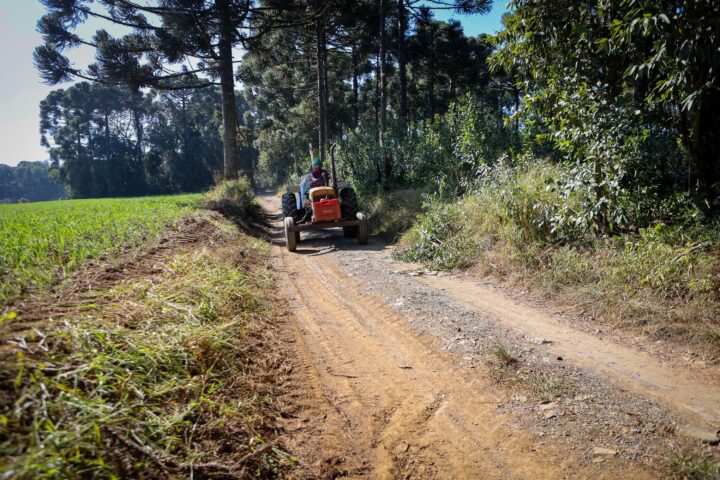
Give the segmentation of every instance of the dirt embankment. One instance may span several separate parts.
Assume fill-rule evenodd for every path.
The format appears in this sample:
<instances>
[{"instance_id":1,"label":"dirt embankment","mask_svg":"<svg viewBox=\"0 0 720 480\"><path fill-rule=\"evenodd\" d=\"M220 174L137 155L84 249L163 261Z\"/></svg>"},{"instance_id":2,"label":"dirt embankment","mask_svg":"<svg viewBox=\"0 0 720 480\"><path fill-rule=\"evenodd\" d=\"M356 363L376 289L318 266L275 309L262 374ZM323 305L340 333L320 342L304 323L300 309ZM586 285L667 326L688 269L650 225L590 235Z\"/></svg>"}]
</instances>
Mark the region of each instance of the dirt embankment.
<instances>
[{"instance_id":1,"label":"dirt embankment","mask_svg":"<svg viewBox=\"0 0 720 480\"><path fill-rule=\"evenodd\" d=\"M304 234L296 254L285 252L282 234L276 222L274 263L277 279L290 308L297 366L294 376L296 411L283 422L288 444L300 461L301 473L313 476L361 478L660 478L673 473L667 461L684 451L718 456L713 436L720 423L720 387L713 380L718 373L711 366L699 372L676 366L606 335L589 333L565 320L463 277L424 271L416 265L400 264L390 259L388 246L375 240L362 247L336 233ZM276 212L276 198L263 198L267 211Z\"/></svg>"}]
</instances>

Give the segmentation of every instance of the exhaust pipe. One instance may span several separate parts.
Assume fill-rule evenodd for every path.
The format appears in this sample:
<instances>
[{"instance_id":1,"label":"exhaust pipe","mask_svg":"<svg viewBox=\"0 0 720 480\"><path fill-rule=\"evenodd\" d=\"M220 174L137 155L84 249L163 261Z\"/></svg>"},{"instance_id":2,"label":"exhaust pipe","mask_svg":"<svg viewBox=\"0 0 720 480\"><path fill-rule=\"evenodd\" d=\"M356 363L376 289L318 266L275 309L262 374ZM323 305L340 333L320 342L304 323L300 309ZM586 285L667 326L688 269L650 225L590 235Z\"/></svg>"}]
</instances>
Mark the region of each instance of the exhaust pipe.
<instances>
[{"instance_id":1,"label":"exhaust pipe","mask_svg":"<svg viewBox=\"0 0 720 480\"><path fill-rule=\"evenodd\" d=\"M338 193L337 186L336 166L335 163L334 151L336 147L336 143L332 143L330 147L331 166L332 184L334 190L337 196Z\"/></svg>"}]
</instances>

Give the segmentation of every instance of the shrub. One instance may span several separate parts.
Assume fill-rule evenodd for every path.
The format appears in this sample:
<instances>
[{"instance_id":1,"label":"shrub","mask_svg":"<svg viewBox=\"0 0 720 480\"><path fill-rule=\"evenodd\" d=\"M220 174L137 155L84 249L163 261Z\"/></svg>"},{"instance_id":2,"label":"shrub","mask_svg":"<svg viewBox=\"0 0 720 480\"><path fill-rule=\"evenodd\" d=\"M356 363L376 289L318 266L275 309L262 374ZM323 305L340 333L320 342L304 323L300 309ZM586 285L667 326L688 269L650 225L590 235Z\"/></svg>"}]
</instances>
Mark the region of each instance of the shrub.
<instances>
[{"instance_id":1,"label":"shrub","mask_svg":"<svg viewBox=\"0 0 720 480\"><path fill-rule=\"evenodd\" d=\"M258 226L264 224L265 218L263 211L259 204L255 200L255 196L253 191L247 178L242 176L236 180L228 180L218 184L206 194L205 203L206 209L215 210L232 219L246 232L254 229Z\"/></svg>"},{"instance_id":2,"label":"shrub","mask_svg":"<svg viewBox=\"0 0 720 480\"><path fill-rule=\"evenodd\" d=\"M594 314L622 320L625 324L647 325L651 334L684 334L712 344L720 333L720 275L720 260L717 254L720 226L688 220L680 225L657 224L608 236L597 236L592 219L586 215L585 202L592 193L583 187L568 191L556 187L570 175L563 166L543 161L524 161L515 166L503 161L485 169L473 192L451 202L437 197L426 197L425 211L403 237L396 255L404 260L426 262L436 268L457 268L474 267L503 276L510 276L562 294L589 307Z\"/></svg>"},{"instance_id":3,"label":"shrub","mask_svg":"<svg viewBox=\"0 0 720 480\"><path fill-rule=\"evenodd\" d=\"M502 124L493 110L482 106L476 97L468 95L454 103L447 112L430 120L406 124L398 121L389 121L383 140L383 147L378 144L375 124L364 125L352 132L339 144L338 157L338 166L344 178L348 179L360 194L369 194L397 188L423 188L431 186L437 194L447 198L452 198L465 192L473 186L481 168L492 163L513 145L514 138L510 129ZM385 171L386 158L392 166L392 172Z\"/></svg>"}]
</instances>

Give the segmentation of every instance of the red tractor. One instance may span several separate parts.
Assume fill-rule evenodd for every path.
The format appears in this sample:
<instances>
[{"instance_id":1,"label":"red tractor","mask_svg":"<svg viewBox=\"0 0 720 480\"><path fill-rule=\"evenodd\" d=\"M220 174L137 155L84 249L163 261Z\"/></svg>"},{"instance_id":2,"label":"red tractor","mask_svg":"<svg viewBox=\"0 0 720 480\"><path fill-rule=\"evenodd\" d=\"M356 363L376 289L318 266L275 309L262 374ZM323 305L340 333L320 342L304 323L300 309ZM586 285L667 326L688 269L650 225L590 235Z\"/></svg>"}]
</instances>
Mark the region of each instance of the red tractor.
<instances>
[{"instance_id":1,"label":"red tractor","mask_svg":"<svg viewBox=\"0 0 720 480\"><path fill-rule=\"evenodd\" d=\"M284 218L284 229L287 249L293 253L301 239L300 232L338 228L342 228L345 237L356 238L359 244L363 245L367 243L369 235L367 221L363 213L358 211L358 202L356 194L352 187L347 183L337 181L334 157L335 144L330 147L331 159L331 166L332 186L323 186L312 188L306 191L299 186L289 187L282 197L282 207Z\"/></svg>"}]
</instances>

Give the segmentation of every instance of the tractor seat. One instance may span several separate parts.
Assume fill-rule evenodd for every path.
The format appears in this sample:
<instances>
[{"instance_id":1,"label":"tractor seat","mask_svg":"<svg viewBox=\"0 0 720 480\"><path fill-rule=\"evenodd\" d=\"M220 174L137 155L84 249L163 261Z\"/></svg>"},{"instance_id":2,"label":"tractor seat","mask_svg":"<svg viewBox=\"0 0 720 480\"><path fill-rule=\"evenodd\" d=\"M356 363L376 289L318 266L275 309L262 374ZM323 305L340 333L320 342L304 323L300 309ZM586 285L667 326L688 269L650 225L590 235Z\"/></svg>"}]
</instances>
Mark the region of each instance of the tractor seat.
<instances>
[{"instance_id":1,"label":"tractor seat","mask_svg":"<svg viewBox=\"0 0 720 480\"><path fill-rule=\"evenodd\" d=\"M335 190L331 187L324 186L320 187L316 187L309 190L309 197L312 202L318 201L325 198L335 198Z\"/></svg>"}]
</instances>

